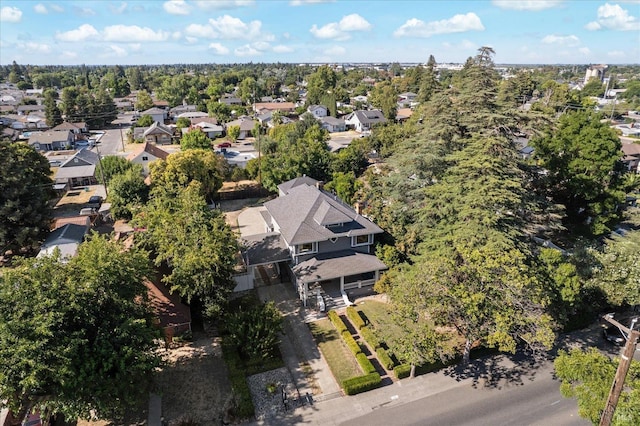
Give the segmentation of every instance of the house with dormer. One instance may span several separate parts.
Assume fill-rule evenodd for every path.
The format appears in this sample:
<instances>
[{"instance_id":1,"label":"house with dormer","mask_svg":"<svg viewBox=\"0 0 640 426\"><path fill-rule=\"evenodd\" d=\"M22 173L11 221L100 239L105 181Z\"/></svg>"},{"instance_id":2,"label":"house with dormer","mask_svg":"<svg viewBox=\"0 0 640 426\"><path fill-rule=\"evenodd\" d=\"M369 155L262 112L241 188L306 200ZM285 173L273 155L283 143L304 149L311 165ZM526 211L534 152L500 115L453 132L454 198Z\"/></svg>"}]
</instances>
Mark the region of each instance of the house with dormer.
<instances>
[{"instance_id":1,"label":"house with dormer","mask_svg":"<svg viewBox=\"0 0 640 426\"><path fill-rule=\"evenodd\" d=\"M362 132L369 131L377 124L385 123L387 121L381 110L357 110L344 117L345 122L347 129L352 129L358 132Z\"/></svg>"},{"instance_id":2,"label":"house with dormer","mask_svg":"<svg viewBox=\"0 0 640 426\"><path fill-rule=\"evenodd\" d=\"M83 149L76 152L73 156L69 158L60 165L55 175L55 181L59 184L66 184L70 187L85 186L97 184L96 171L100 160L98 154L87 149Z\"/></svg>"},{"instance_id":3,"label":"house with dormer","mask_svg":"<svg viewBox=\"0 0 640 426\"><path fill-rule=\"evenodd\" d=\"M133 136L134 140L138 140L142 139L146 142L161 145L167 145L172 143L174 135L174 129L159 122L155 121L150 127L137 127L133 129Z\"/></svg>"},{"instance_id":4,"label":"house with dormer","mask_svg":"<svg viewBox=\"0 0 640 426\"><path fill-rule=\"evenodd\" d=\"M144 175L148 176L150 172L149 165L150 163L159 159L166 160L170 154L155 145L148 142L145 142L140 148L132 152L127 156L127 160L135 164L138 164L142 166Z\"/></svg>"},{"instance_id":5,"label":"house with dormer","mask_svg":"<svg viewBox=\"0 0 640 426\"><path fill-rule=\"evenodd\" d=\"M68 130L64 131L33 132L29 135L28 144L38 151L57 151L71 148L75 140L75 136L71 131Z\"/></svg>"},{"instance_id":6,"label":"house with dormer","mask_svg":"<svg viewBox=\"0 0 640 426\"><path fill-rule=\"evenodd\" d=\"M346 204L335 195L323 190L321 183L309 177L303 176L278 185L279 197L265 203L260 213L265 227L263 234L243 236L245 265L250 268L269 263L278 263L281 269L286 266L301 300L306 304L321 288L328 293L334 291L346 298L346 290L373 286L387 266L373 254L374 236L383 232L381 228L365 217L357 210Z\"/></svg>"}]
</instances>

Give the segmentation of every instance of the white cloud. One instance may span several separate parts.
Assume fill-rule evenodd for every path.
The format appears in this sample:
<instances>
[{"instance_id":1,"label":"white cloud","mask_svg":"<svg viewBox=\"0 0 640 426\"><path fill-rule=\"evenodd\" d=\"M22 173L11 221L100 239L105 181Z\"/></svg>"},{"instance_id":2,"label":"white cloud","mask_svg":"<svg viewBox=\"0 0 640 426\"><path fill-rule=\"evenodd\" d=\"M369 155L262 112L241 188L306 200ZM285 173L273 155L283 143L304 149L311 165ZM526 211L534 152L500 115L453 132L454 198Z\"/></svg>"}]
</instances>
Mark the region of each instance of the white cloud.
<instances>
[{"instance_id":1,"label":"white cloud","mask_svg":"<svg viewBox=\"0 0 640 426\"><path fill-rule=\"evenodd\" d=\"M210 43L208 47L214 54L221 55L226 55L229 53L229 49L221 44L219 43Z\"/></svg>"},{"instance_id":2,"label":"white cloud","mask_svg":"<svg viewBox=\"0 0 640 426\"><path fill-rule=\"evenodd\" d=\"M85 7L83 8L78 8L80 7L76 8L76 13L80 15L81 16L94 16L97 14L96 13L93 9Z\"/></svg>"},{"instance_id":3,"label":"white cloud","mask_svg":"<svg viewBox=\"0 0 640 426\"><path fill-rule=\"evenodd\" d=\"M34 6L34 11L39 14L47 14L48 12L47 8L44 4L40 3L39 3Z\"/></svg>"},{"instance_id":4,"label":"white cloud","mask_svg":"<svg viewBox=\"0 0 640 426\"><path fill-rule=\"evenodd\" d=\"M329 48L328 48L323 51L324 54L330 56L341 56L345 54L347 52L345 48L341 46L333 46Z\"/></svg>"},{"instance_id":5,"label":"white cloud","mask_svg":"<svg viewBox=\"0 0 640 426\"><path fill-rule=\"evenodd\" d=\"M58 13L60 13L64 12L64 8L56 4L49 4L49 8L54 11Z\"/></svg>"},{"instance_id":6,"label":"white cloud","mask_svg":"<svg viewBox=\"0 0 640 426\"><path fill-rule=\"evenodd\" d=\"M200 1L195 1L195 4L198 8L206 10L223 9L231 9L235 8L251 6L255 4L255 0L217 0L213 1L209 0L204 0Z\"/></svg>"},{"instance_id":7,"label":"white cloud","mask_svg":"<svg viewBox=\"0 0 640 426\"><path fill-rule=\"evenodd\" d=\"M267 40L272 40L273 36L261 33L262 22L257 20L246 23L239 19L228 15L224 15L215 19L209 19L209 23L213 29L218 35L219 38L232 39L245 39L250 40L260 38Z\"/></svg>"},{"instance_id":8,"label":"white cloud","mask_svg":"<svg viewBox=\"0 0 640 426\"><path fill-rule=\"evenodd\" d=\"M198 42L198 38L196 37L189 36L185 36L185 40L187 44L194 44Z\"/></svg>"},{"instance_id":9,"label":"white cloud","mask_svg":"<svg viewBox=\"0 0 640 426\"><path fill-rule=\"evenodd\" d=\"M555 7L563 3L563 0L493 0L492 3L496 6L505 9L519 10L534 11L538 11Z\"/></svg>"},{"instance_id":10,"label":"white cloud","mask_svg":"<svg viewBox=\"0 0 640 426\"><path fill-rule=\"evenodd\" d=\"M167 1L163 4L163 8L167 13L175 15L188 15L190 12L190 8L188 4L183 0L171 0Z\"/></svg>"},{"instance_id":11,"label":"white cloud","mask_svg":"<svg viewBox=\"0 0 640 426\"><path fill-rule=\"evenodd\" d=\"M120 14L124 13L128 6L126 2L123 2L119 5L121 6L117 6L110 4L109 7L112 13L120 15L118 14Z\"/></svg>"},{"instance_id":12,"label":"white cloud","mask_svg":"<svg viewBox=\"0 0 640 426\"><path fill-rule=\"evenodd\" d=\"M630 15L628 11L617 4L613 5L606 3L597 9L597 20L589 23L585 25L585 29L592 30L607 29L623 31L640 31L640 20L636 17Z\"/></svg>"},{"instance_id":13,"label":"white cloud","mask_svg":"<svg viewBox=\"0 0 640 426\"><path fill-rule=\"evenodd\" d=\"M206 38L217 38L218 34L211 26L198 24L189 24L185 29L185 34L195 37Z\"/></svg>"},{"instance_id":14,"label":"white cloud","mask_svg":"<svg viewBox=\"0 0 640 426\"><path fill-rule=\"evenodd\" d=\"M28 42L24 43L18 43L17 45L19 49L32 53L47 54L51 52L51 48L49 45L32 42Z\"/></svg>"},{"instance_id":15,"label":"white cloud","mask_svg":"<svg viewBox=\"0 0 640 426\"><path fill-rule=\"evenodd\" d=\"M66 58L72 59L77 58L78 55L77 52L71 51L63 51L62 55L65 59Z\"/></svg>"},{"instance_id":16,"label":"white cloud","mask_svg":"<svg viewBox=\"0 0 640 426\"><path fill-rule=\"evenodd\" d=\"M582 47L577 50L582 54L586 56L591 54L591 52L589 48L585 47Z\"/></svg>"},{"instance_id":17,"label":"white cloud","mask_svg":"<svg viewBox=\"0 0 640 426\"><path fill-rule=\"evenodd\" d=\"M334 0L291 0L290 3L291 6L300 6L310 4L331 3L336 1Z\"/></svg>"},{"instance_id":18,"label":"white cloud","mask_svg":"<svg viewBox=\"0 0 640 426\"><path fill-rule=\"evenodd\" d=\"M290 53L294 51L295 50L291 47L284 45L277 45L273 47L273 51L276 53Z\"/></svg>"},{"instance_id":19,"label":"white cloud","mask_svg":"<svg viewBox=\"0 0 640 426\"><path fill-rule=\"evenodd\" d=\"M371 24L358 14L351 14L345 16L338 22L329 23L319 28L316 24L312 25L310 31L316 38L325 39L346 40L350 38L349 32L356 31L363 31L371 29Z\"/></svg>"},{"instance_id":20,"label":"white cloud","mask_svg":"<svg viewBox=\"0 0 640 426\"><path fill-rule=\"evenodd\" d=\"M0 8L0 22L11 22L16 23L21 21L22 11L15 7L11 7L8 6Z\"/></svg>"},{"instance_id":21,"label":"white cloud","mask_svg":"<svg viewBox=\"0 0 640 426\"><path fill-rule=\"evenodd\" d=\"M269 49L271 47L269 43L263 41L260 41L252 43L252 47L260 51L265 51Z\"/></svg>"},{"instance_id":22,"label":"white cloud","mask_svg":"<svg viewBox=\"0 0 640 426\"><path fill-rule=\"evenodd\" d=\"M580 45L580 41L578 37L574 35L563 36L559 35L552 35L554 34L545 36L542 40L542 43L549 44L554 44L569 47L574 47Z\"/></svg>"},{"instance_id":23,"label":"white cloud","mask_svg":"<svg viewBox=\"0 0 640 426\"><path fill-rule=\"evenodd\" d=\"M129 47L132 52L138 52L142 50L142 44L138 43L131 43L130 42Z\"/></svg>"},{"instance_id":24,"label":"white cloud","mask_svg":"<svg viewBox=\"0 0 640 426\"><path fill-rule=\"evenodd\" d=\"M470 31L481 31L485 29L479 17L475 13L471 12L466 14L457 14L451 18L437 21L425 22L415 18L409 20L394 32L394 36L399 37L407 36L408 37L429 37L433 35L454 33Z\"/></svg>"},{"instance_id":25,"label":"white cloud","mask_svg":"<svg viewBox=\"0 0 640 426\"><path fill-rule=\"evenodd\" d=\"M88 24L82 24L79 28L72 30L60 33L56 33L55 38L58 40L68 42L78 42L98 38L99 33L92 25Z\"/></svg>"},{"instance_id":26,"label":"white cloud","mask_svg":"<svg viewBox=\"0 0 640 426\"><path fill-rule=\"evenodd\" d=\"M238 56L242 57L251 56L257 56L261 54L261 51L260 51L254 47L248 44L245 45L240 47L239 47L234 50L235 55Z\"/></svg>"},{"instance_id":27,"label":"white cloud","mask_svg":"<svg viewBox=\"0 0 640 426\"><path fill-rule=\"evenodd\" d=\"M118 57L126 57L128 53L127 50L117 45L109 45L110 50L111 48L111 53Z\"/></svg>"},{"instance_id":28,"label":"white cloud","mask_svg":"<svg viewBox=\"0 0 640 426\"><path fill-rule=\"evenodd\" d=\"M155 31L147 27L141 27L134 25L130 26L122 25L112 25L104 28L103 33L103 37L105 41L128 42L151 42L164 41L169 38L169 33L161 31Z\"/></svg>"}]
</instances>

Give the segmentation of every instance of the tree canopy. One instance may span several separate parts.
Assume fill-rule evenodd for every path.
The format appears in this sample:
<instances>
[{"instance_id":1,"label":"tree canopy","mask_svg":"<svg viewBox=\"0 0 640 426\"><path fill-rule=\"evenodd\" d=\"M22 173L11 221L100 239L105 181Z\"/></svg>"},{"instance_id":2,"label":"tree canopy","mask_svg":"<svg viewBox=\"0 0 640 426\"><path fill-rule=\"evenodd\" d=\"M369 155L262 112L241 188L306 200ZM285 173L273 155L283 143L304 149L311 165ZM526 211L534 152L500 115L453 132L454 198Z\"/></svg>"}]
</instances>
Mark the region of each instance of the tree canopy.
<instances>
[{"instance_id":1,"label":"tree canopy","mask_svg":"<svg viewBox=\"0 0 640 426\"><path fill-rule=\"evenodd\" d=\"M40 154L27 144L21 143L14 143L4 140L0 140L0 155L3 160L3 166L0 171L0 253L10 250L14 250L36 245L45 237L48 232L51 218L51 209L48 202L53 198L53 182L49 165L45 157Z\"/></svg>"},{"instance_id":2,"label":"tree canopy","mask_svg":"<svg viewBox=\"0 0 640 426\"><path fill-rule=\"evenodd\" d=\"M199 128L189 130L186 134L184 134L180 140L180 146L183 151L191 149L198 149L211 150L211 139Z\"/></svg>"},{"instance_id":3,"label":"tree canopy","mask_svg":"<svg viewBox=\"0 0 640 426\"><path fill-rule=\"evenodd\" d=\"M62 264L56 256L24 260L0 274L0 355L3 360L3 370L0 376L0 399L5 400L18 419L22 419L28 409L38 409L44 417L59 413L69 419L97 417L103 419L121 415L148 394L151 374L160 363L155 340L159 336L147 299L147 290L142 280L148 269L147 253L136 250L125 252L121 246L100 236L94 236L79 247L78 255Z\"/></svg>"}]
</instances>

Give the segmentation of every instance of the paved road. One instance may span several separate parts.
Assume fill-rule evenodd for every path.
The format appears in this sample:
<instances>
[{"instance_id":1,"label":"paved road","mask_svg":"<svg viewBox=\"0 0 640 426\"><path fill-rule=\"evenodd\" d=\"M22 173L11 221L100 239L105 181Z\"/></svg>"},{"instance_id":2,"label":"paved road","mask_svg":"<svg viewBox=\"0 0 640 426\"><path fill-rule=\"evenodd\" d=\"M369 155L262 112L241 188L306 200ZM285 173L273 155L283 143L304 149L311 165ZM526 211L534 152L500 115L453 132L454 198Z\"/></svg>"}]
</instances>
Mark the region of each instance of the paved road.
<instances>
[{"instance_id":1,"label":"paved road","mask_svg":"<svg viewBox=\"0 0 640 426\"><path fill-rule=\"evenodd\" d=\"M366 415L349 420L343 424L389 425L553 425L590 425L588 421L579 417L575 400L563 398L558 391L559 383L553 379L550 364L536 371L535 378L523 380L522 384L500 387L474 388L468 384L407 403L394 405L390 399L389 407L381 407Z\"/></svg>"}]
</instances>

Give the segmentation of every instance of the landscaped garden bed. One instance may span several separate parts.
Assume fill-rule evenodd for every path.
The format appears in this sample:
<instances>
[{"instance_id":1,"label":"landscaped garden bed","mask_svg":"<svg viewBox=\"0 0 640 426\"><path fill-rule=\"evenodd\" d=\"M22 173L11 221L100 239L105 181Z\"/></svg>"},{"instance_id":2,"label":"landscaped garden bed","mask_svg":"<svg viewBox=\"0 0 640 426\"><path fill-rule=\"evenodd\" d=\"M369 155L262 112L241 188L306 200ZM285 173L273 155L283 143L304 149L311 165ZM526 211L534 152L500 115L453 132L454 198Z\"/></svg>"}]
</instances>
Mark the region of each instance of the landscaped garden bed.
<instances>
[{"instance_id":1,"label":"landscaped garden bed","mask_svg":"<svg viewBox=\"0 0 640 426\"><path fill-rule=\"evenodd\" d=\"M309 324L311 331L318 346L329 366L338 384L342 386L343 381L363 374L353 354L348 348L335 328L328 319L323 319Z\"/></svg>"}]
</instances>

